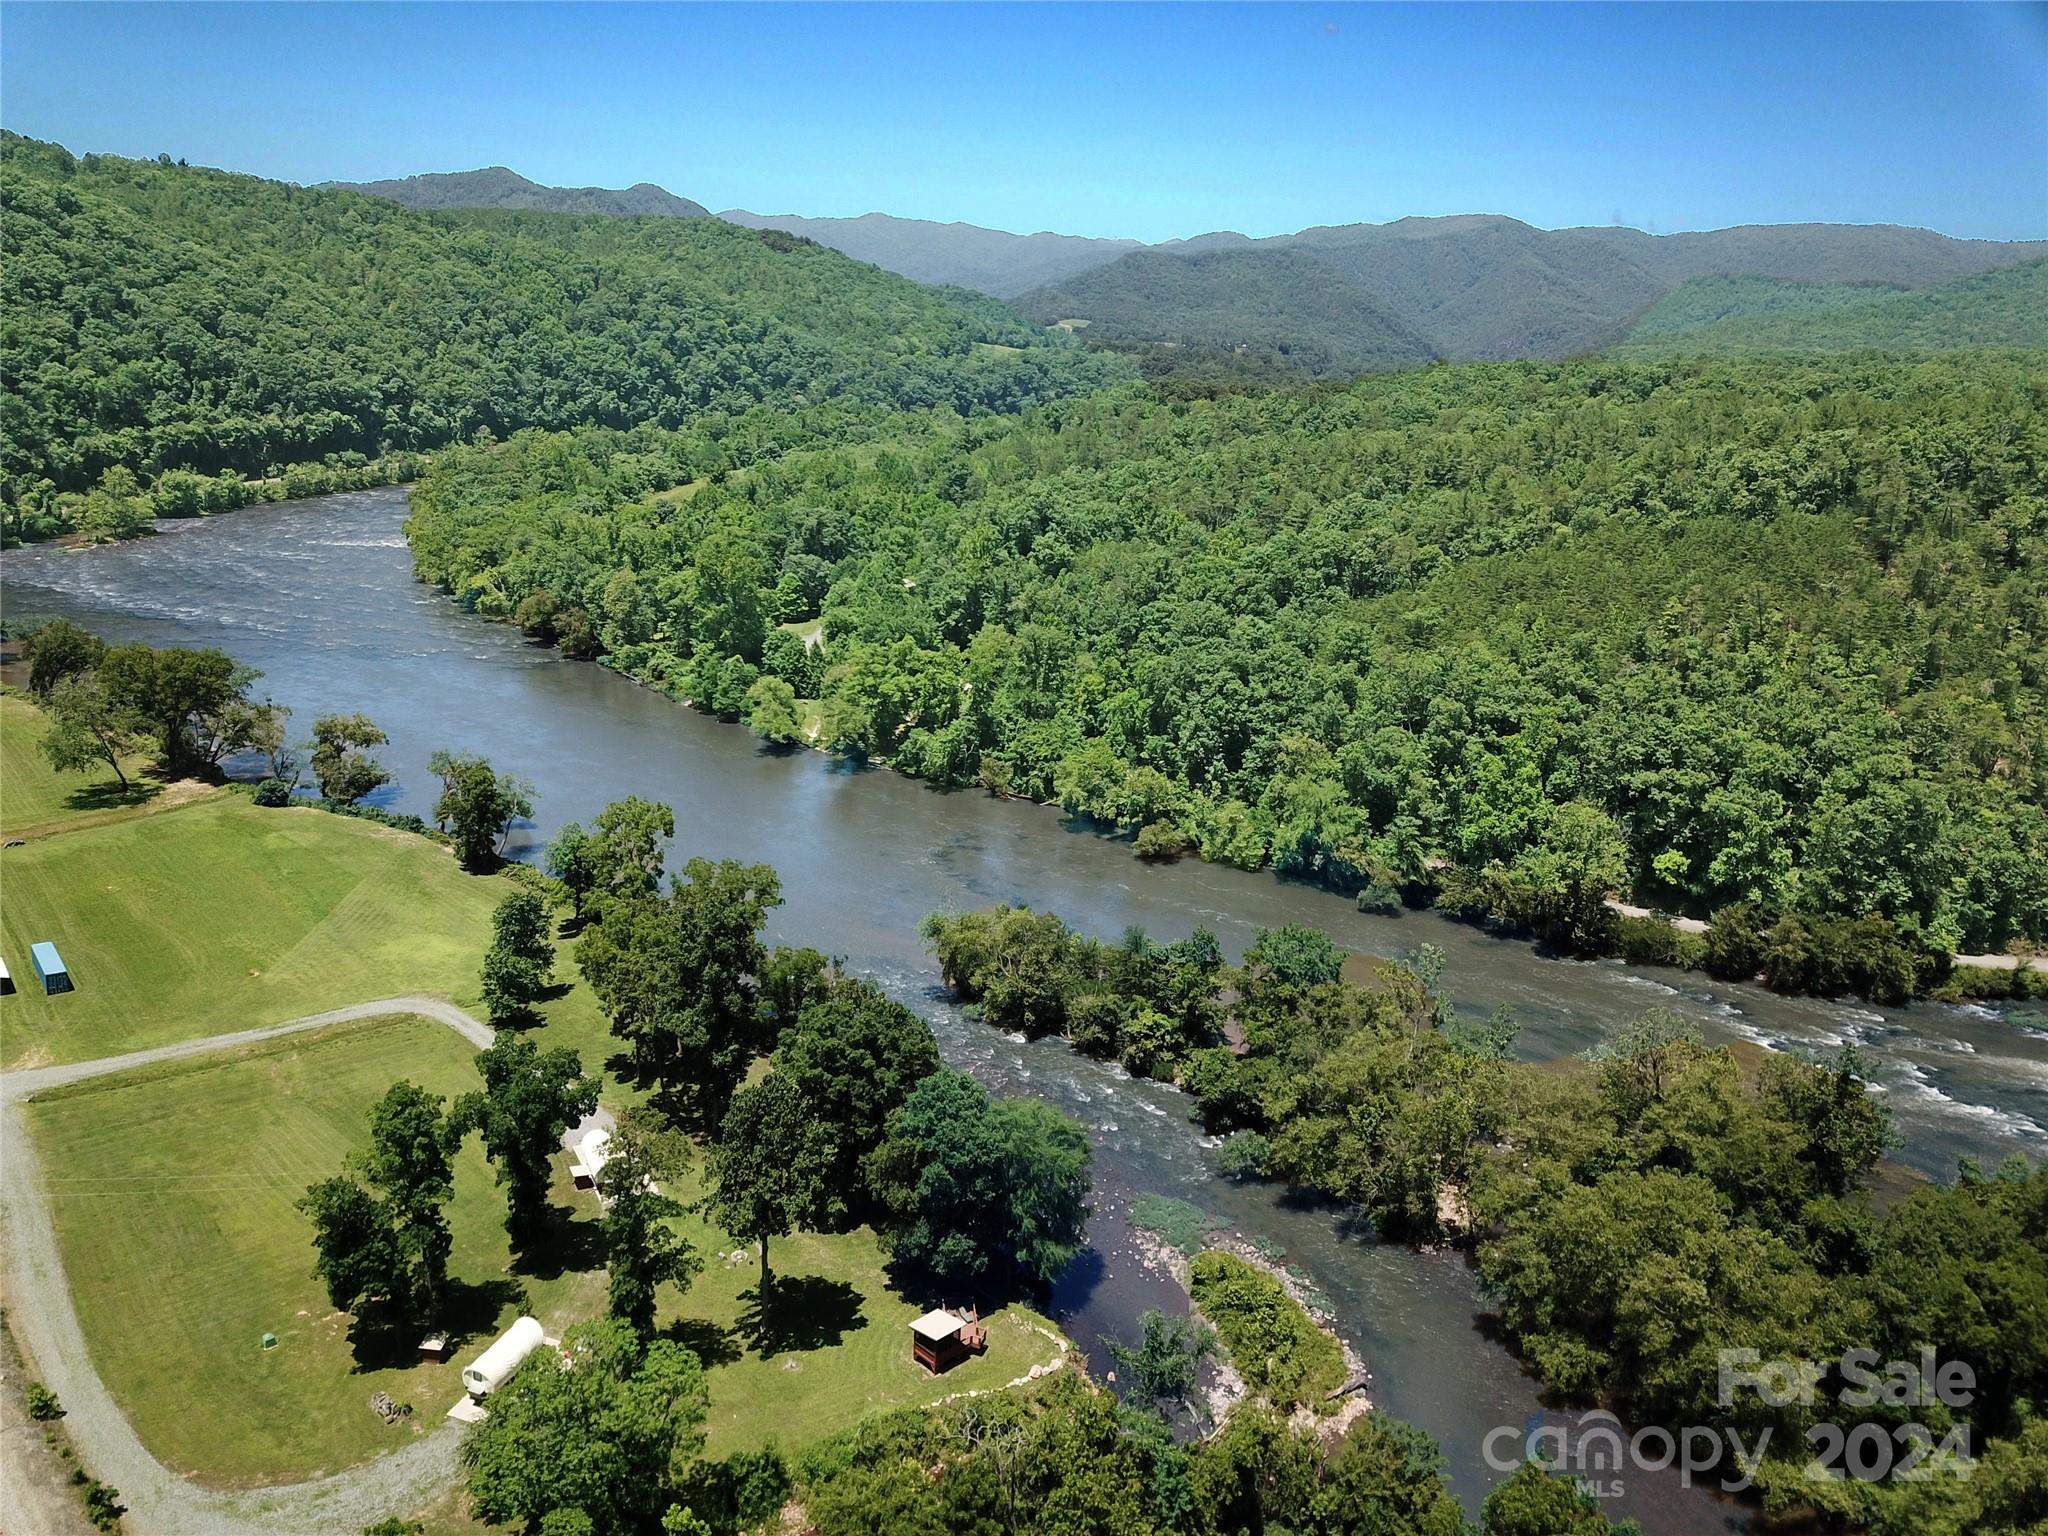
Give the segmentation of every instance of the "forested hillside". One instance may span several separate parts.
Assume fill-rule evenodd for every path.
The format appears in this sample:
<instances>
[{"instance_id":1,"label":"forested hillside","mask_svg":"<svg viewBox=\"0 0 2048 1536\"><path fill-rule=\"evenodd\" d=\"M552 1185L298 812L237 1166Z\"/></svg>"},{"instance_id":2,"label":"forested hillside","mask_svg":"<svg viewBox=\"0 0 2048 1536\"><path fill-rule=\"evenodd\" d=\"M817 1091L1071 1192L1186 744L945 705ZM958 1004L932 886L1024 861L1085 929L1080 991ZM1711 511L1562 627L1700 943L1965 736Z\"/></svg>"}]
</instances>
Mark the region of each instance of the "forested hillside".
<instances>
[{"instance_id":1,"label":"forested hillside","mask_svg":"<svg viewBox=\"0 0 2048 1536\"><path fill-rule=\"evenodd\" d=\"M1625 227L1589 227L1561 232L1608 246L1662 280L1675 284L1698 276L1744 274L1808 283L1871 283L1917 288L2048 256L2048 241L2000 241L1952 238L1928 229L1903 226L1811 223L1737 226L1723 229L1656 235Z\"/></svg>"},{"instance_id":2,"label":"forested hillside","mask_svg":"<svg viewBox=\"0 0 2048 1536\"><path fill-rule=\"evenodd\" d=\"M2048 819L2043 810L2048 423L2039 356L1980 354L1912 362L1495 365L1418 370L1331 390L1164 404L1132 389L1052 405L1017 421L905 420L867 444L797 453L743 469L701 433L540 435L444 456L418 490L410 532L418 571L463 599L782 738L836 743L928 777L1047 798L1136 831L1147 854L1180 848L1353 888L1458 876L1542 909L1620 889L1692 913L1879 915L1928 945L1977 949L2048 936ZM822 652L791 633L823 617Z\"/></svg>"},{"instance_id":3,"label":"forested hillside","mask_svg":"<svg viewBox=\"0 0 2048 1536\"><path fill-rule=\"evenodd\" d=\"M327 182L322 187L378 197L417 209L435 210L493 208L620 216L710 217L709 209L650 183L638 183L626 189L552 187L538 184L501 165L465 172L424 174L366 182Z\"/></svg>"},{"instance_id":4,"label":"forested hillside","mask_svg":"<svg viewBox=\"0 0 2048 1536\"><path fill-rule=\"evenodd\" d=\"M1864 350L1923 351L1996 346L2048 347L2048 259L2001 271L1966 277L1925 289L1904 291L1860 285L1787 283L1765 278L1705 278L1690 280L1642 316L1622 350L1631 355L1799 354Z\"/></svg>"},{"instance_id":5,"label":"forested hillside","mask_svg":"<svg viewBox=\"0 0 2048 1536\"><path fill-rule=\"evenodd\" d=\"M1083 318L1095 345L1146 352L1162 341L1285 352L1293 338L1331 325L1333 312L1406 327L1431 351L1456 361L1567 357L1606 348L1628 337L1633 322L1681 283L1707 275L1764 276L1784 281L1920 286L2048 256L2044 245L1952 240L1923 230L1825 225L1758 227L1659 237L1632 230L1540 230L1505 217L1469 216L1311 229L1263 241L1218 235L1133 255L1018 299L1019 309L1044 323ZM1970 344L2031 345L2032 326L2015 329L2002 315ZM1229 259L1198 279L1187 268ZM1300 353L1309 373L1333 372Z\"/></svg>"},{"instance_id":6,"label":"forested hillside","mask_svg":"<svg viewBox=\"0 0 2048 1536\"><path fill-rule=\"evenodd\" d=\"M1336 269L1298 251L1219 250L1186 257L1140 252L1079 280L1073 289L1042 289L1024 301L1036 317L1053 321L1082 316L1091 335L1098 329L1121 344L1152 343L1204 353L1243 353L1257 359L1270 358L1297 375L1342 377L1425 364L1438 356L1431 341L1376 303L1361 286Z\"/></svg>"},{"instance_id":7,"label":"forested hillside","mask_svg":"<svg viewBox=\"0 0 2048 1536\"><path fill-rule=\"evenodd\" d=\"M924 288L782 234L749 232L713 219L622 219L511 212L419 213L369 198L158 162L85 157L9 134L0 140L0 209L10 246L0 286L0 478L13 509L91 486L110 468L150 480L170 469L263 476L291 463L425 448L529 426L680 424L700 413L843 402L859 406L1005 411L1096 385L1119 368L975 295Z\"/></svg>"}]
</instances>

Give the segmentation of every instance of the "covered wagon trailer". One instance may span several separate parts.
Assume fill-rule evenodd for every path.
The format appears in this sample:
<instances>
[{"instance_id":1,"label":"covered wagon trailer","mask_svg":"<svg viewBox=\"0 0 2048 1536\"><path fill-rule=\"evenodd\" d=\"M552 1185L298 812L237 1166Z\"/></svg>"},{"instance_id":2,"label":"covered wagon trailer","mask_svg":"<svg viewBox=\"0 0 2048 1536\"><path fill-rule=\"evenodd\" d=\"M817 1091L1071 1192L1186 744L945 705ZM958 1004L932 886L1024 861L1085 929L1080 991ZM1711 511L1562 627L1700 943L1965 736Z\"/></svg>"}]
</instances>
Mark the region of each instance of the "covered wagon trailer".
<instances>
[{"instance_id":1,"label":"covered wagon trailer","mask_svg":"<svg viewBox=\"0 0 2048 1536\"><path fill-rule=\"evenodd\" d=\"M31 945L32 964L46 994L53 995L74 990L73 982L55 946L47 941L39 941Z\"/></svg>"},{"instance_id":2,"label":"covered wagon trailer","mask_svg":"<svg viewBox=\"0 0 2048 1536\"><path fill-rule=\"evenodd\" d=\"M594 1188L611 1156L609 1130L599 1125L589 1132L575 1150L570 1171L574 1185L579 1189Z\"/></svg>"},{"instance_id":3,"label":"covered wagon trailer","mask_svg":"<svg viewBox=\"0 0 2048 1536\"><path fill-rule=\"evenodd\" d=\"M521 1316L471 1364L461 1371L463 1382L471 1397L480 1400L503 1384L533 1350L544 1342L544 1330L538 1320L530 1316Z\"/></svg>"}]
</instances>

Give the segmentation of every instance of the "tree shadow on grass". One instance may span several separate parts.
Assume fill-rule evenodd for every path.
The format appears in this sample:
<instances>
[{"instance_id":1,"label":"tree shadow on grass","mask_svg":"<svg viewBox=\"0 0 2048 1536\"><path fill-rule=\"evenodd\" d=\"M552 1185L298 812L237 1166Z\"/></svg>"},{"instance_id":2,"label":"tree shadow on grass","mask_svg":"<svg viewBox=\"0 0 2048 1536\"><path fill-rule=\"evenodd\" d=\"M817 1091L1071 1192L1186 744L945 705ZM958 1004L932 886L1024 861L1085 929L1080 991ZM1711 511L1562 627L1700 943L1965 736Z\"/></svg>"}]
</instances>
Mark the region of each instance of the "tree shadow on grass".
<instances>
[{"instance_id":1,"label":"tree shadow on grass","mask_svg":"<svg viewBox=\"0 0 2048 1536\"><path fill-rule=\"evenodd\" d=\"M566 1273L591 1271L602 1267L606 1259L605 1241L600 1221L594 1217L578 1218L568 1206L550 1205L547 1228L541 1239L516 1255L513 1266L515 1273L543 1280L553 1280Z\"/></svg>"},{"instance_id":2,"label":"tree shadow on grass","mask_svg":"<svg viewBox=\"0 0 2048 1536\"><path fill-rule=\"evenodd\" d=\"M849 1283L813 1276L772 1278L765 1299L759 1286L740 1294L745 1305L733 1330L760 1356L767 1357L790 1351L805 1352L838 1344L848 1333L867 1327L861 1294Z\"/></svg>"},{"instance_id":3,"label":"tree shadow on grass","mask_svg":"<svg viewBox=\"0 0 2048 1536\"><path fill-rule=\"evenodd\" d=\"M707 1369L736 1362L743 1356L744 1350L734 1330L704 1319L679 1318L660 1331L662 1335L693 1352Z\"/></svg>"},{"instance_id":4,"label":"tree shadow on grass","mask_svg":"<svg viewBox=\"0 0 2048 1536\"><path fill-rule=\"evenodd\" d=\"M524 1305L525 1289L513 1280L503 1278L477 1283L450 1278L439 1318L430 1329L379 1308L355 1315L348 1330L355 1373L383 1371L414 1365L420 1361L420 1340L430 1332L438 1332L453 1345L465 1339L496 1332L498 1318L508 1305Z\"/></svg>"},{"instance_id":5,"label":"tree shadow on grass","mask_svg":"<svg viewBox=\"0 0 2048 1536\"><path fill-rule=\"evenodd\" d=\"M137 806L144 804L160 795L165 787L159 782L132 781L126 788L114 781L98 781L72 791L65 799L66 808L75 811L94 811Z\"/></svg>"},{"instance_id":6,"label":"tree shadow on grass","mask_svg":"<svg viewBox=\"0 0 2048 1536\"><path fill-rule=\"evenodd\" d=\"M541 1010L543 1006L560 1000L571 992L574 984L570 982L558 982L541 989L530 1002L492 1016L490 1022L494 1029L523 1032L539 1028L548 1022Z\"/></svg>"}]
</instances>

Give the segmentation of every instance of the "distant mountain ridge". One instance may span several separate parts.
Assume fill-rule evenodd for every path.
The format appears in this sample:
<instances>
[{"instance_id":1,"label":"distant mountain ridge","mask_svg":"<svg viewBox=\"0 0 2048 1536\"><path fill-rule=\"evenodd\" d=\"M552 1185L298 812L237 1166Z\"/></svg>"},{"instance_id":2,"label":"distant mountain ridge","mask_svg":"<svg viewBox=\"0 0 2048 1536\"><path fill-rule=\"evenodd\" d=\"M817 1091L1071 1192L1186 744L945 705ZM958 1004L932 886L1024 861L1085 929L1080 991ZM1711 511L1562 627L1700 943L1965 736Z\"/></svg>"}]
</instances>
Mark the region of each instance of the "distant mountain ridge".
<instances>
[{"instance_id":1,"label":"distant mountain ridge","mask_svg":"<svg viewBox=\"0 0 2048 1536\"><path fill-rule=\"evenodd\" d=\"M1564 358L1638 340L1634 326L1683 284L1708 279L1919 289L2048 257L2048 243L1952 239L1930 230L1888 225L1756 225L1663 235L1618 226L1544 230L1504 215L1412 216L1387 223L1318 226L1263 239L1223 230L1160 243L1004 230L871 213L853 219L761 214L734 208L715 217L751 229L785 231L925 284L969 288L1002 299L1041 324L1069 323L1095 346L1145 353L1165 367L1175 355L1247 358L1269 372L1335 376L1443 359ZM543 187L501 166L381 182L328 184L421 208L510 207L577 213L708 217L704 206L645 183L620 191ZM1973 302L1972 335L2004 326L2033 296L2027 288L1992 305ZM1749 318L1716 339L1783 334L1816 321L1795 319L1773 326ZM1926 310L1922 315L1905 333L1927 334Z\"/></svg>"},{"instance_id":2,"label":"distant mountain ridge","mask_svg":"<svg viewBox=\"0 0 2048 1536\"><path fill-rule=\"evenodd\" d=\"M1431 338L1377 300L1365 286L1298 250L1261 252L1226 245L1182 255L1154 249L1138 251L1081 278L1090 296L1084 313L1065 301L1066 289L1041 290L1026 300L1028 317L1048 322L1085 317L1089 337L1098 326L1119 341L1191 349L1204 356L1250 348L1283 371L1328 378L1417 366L1437 360L1441 350ZM1248 328L1246 315L1259 317Z\"/></svg>"},{"instance_id":3,"label":"distant mountain ridge","mask_svg":"<svg viewBox=\"0 0 2048 1536\"><path fill-rule=\"evenodd\" d=\"M944 223L872 213L855 218L811 218L794 215L760 215L734 208L717 216L752 229L774 228L804 237L921 282L972 288L1006 299L1104 265L1129 252L1146 249L1141 241L1106 239L1041 232L1024 235L963 223Z\"/></svg>"},{"instance_id":4,"label":"distant mountain ridge","mask_svg":"<svg viewBox=\"0 0 2048 1536\"><path fill-rule=\"evenodd\" d=\"M1878 284L1899 290L1926 287L2048 256L2048 243L1955 240L1930 231L1892 226L1783 225L1660 236L1630 229L1583 228L1545 231L1504 216L1470 215L1312 229L1262 240L1222 234L1153 249L1018 297L1015 307L1044 323L1086 321L1086 333L1097 345L1153 346L1168 337L1261 353L1314 321L1341 288L1357 294L1359 303L1414 330L1447 359L1560 358L1603 349L1627 339L1636 320L1683 283L1704 277L1757 278L1808 284ZM1198 308L1189 307L1186 275L1173 267L1221 250L1234 252L1240 290L1233 298L1207 285ZM1361 353L1345 360L1362 371L1378 365Z\"/></svg>"},{"instance_id":5,"label":"distant mountain ridge","mask_svg":"<svg viewBox=\"0 0 2048 1536\"><path fill-rule=\"evenodd\" d=\"M381 181L320 183L325 189L357 192L421 210L499 208L616 216L711 217L702 205L647 182L616 190L596 187L562 188L540 185L505 167L495 166L465 172L431 173Z\"/></svg>"}]
</instances>

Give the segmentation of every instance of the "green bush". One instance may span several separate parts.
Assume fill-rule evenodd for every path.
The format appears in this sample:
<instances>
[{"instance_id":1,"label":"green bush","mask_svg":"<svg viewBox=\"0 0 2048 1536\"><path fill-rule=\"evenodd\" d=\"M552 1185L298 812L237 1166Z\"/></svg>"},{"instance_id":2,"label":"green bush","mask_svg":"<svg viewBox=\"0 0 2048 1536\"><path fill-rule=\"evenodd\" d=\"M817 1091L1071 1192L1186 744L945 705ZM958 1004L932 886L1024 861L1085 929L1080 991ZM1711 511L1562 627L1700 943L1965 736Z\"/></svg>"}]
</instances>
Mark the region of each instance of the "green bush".
<instances>
[{"instance_id":1,"label":"green bush","mask_svg":"<svg viewBox=\"0 0 2048 1536\"><path fill-rule=\"evenodd\" d=\"M1682 935L1670 922L1658 917L1624 917L1619 918L1614 935L1616 952L1631 964L1681 965L1680 955Z\"/></svg>"},{"instance_id":2,"label":"green bush","mask_svg":"<svg viewBox=\"0 0 2048 1536\"><path fill-rule=\"evenodd\" d=\"M48 1422L62 1417L65 1412L57 1396L40 1382L30 1382L26 1390L26 1402L30 1419L40 1422Z\"/></svg>"},{"instance_id":3,"label":"green bush","mask_svg":"<svg viewBox=\"0 0 2048 1536\"><path fill-rule=\"evenodd\" d=\"M1271 1155L1272 1147L1269 1139L1258 1131L1244 1130L1230 1135L1217 1150L1216 1165L1219 1172L1234 1179L1262 1177L1267 1158Z\"/></svg>"},{"instance_id":4,"label":"green bush","mask_svg":"<svg viewBox=\"0 0 2048 1536\"><path fill-rule=\"evenodd\" d=\"M97 1480L87 1480L82 1490L87 1517L98 1530L112 1530L118 1527L122 1515L126 1512L117 1489Z\"/></svg>"},{"instance_id":5,"label":"green bush","mask_svg":"<svg viewBox=\"0 0 2048 1536\"><path fill-rule=\"evenodd\" d=\"M254 794L254 803L259 807L276 808L288 805L292 798L292 786L282 779L268 778L257 785Z\"/></svg>"},{"instance_id":6,"label":"green bush","mask_svg":"<svg viewBox=\"0 0 2048 1536\"><path fill-rule=\"evenodd\" d=\"M1345 1383L1347 1371L1341 1345L1318 1326L1277 1280L1233 1254L1211 1250L1194 1258L1190 1289L1195 1304L1216 1329L1245 1383L1283 1411L1297 1405L1319 1406Z\"/></svg>"},{"instance_id":7,"label":"green bush","mask_svg":"<svg viewBox=\"0 0 2048 1536\"><path fill-rule=\"evenodd\" d=\"M1383 915L1396 915L1404 908L1401 893L1396 886L1382 881L1374 880L1368 882L1359 892L1357 898L1357 909L1362 912Z\"/></svg>"},{"instance_id":8,"label":"green bush","mask_svg":"<svg viewBox=\"0 0 2048 1536\"><path fill-rule=\"evenodd\" d=\"M1151 861L1172 861L1191 851L1194 845L1191 838L1171 823L1160 821L1145 826L1139 833L1135 842L1135 850L1138 857Z\"/></svg>"}]
</instances>

